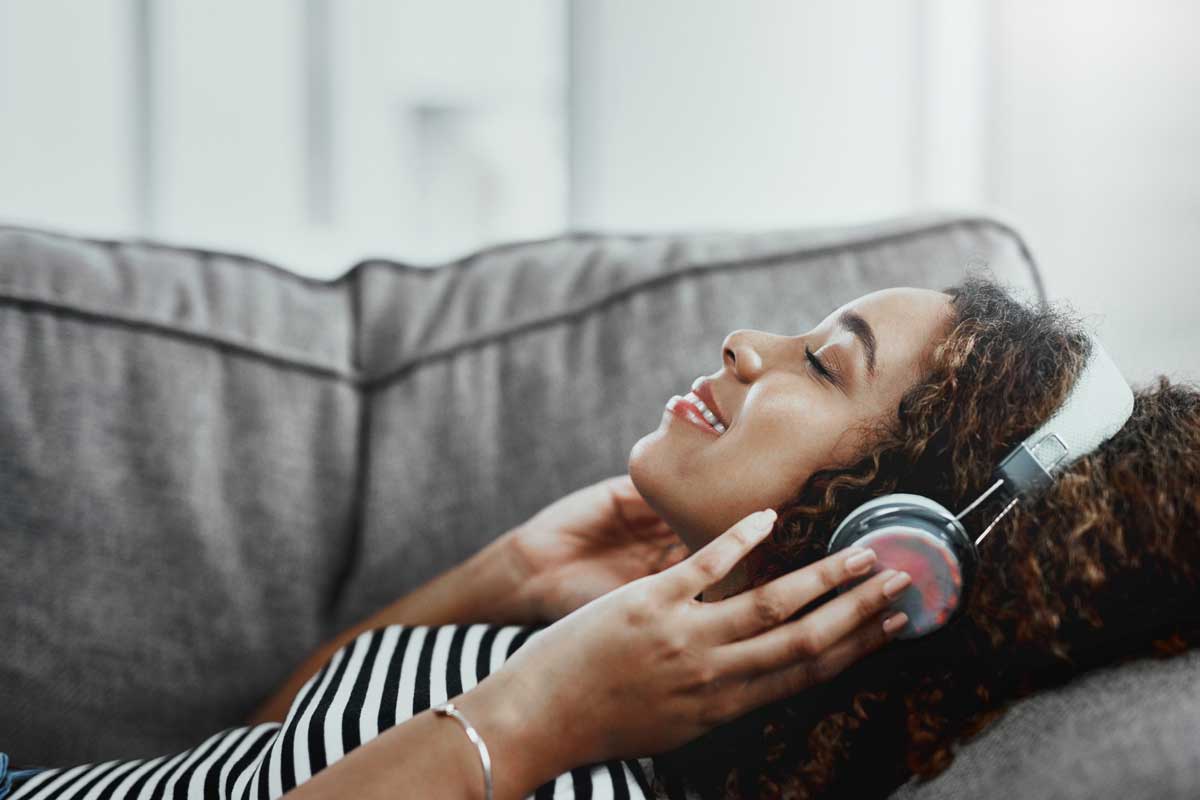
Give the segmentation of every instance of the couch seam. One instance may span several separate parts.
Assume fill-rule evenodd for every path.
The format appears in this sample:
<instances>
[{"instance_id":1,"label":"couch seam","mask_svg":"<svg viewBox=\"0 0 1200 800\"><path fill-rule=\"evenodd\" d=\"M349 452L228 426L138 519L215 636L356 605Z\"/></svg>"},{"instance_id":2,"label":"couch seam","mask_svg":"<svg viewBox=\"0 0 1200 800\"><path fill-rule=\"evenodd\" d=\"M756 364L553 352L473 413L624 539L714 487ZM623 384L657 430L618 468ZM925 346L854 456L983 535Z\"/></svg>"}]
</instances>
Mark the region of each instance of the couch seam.
<instances>
[{"instance_id":1,"label":"couch seam","mask_svg":"<svg viewBox=\"0 0 1200 800\"><path fill-rule=\"evenodd\" d=\"M323 638L330 634L339 610L343 605L352 575L357 570L365 536L368 486L370 477L371 437L372 414L371 409L372 395L362 389L361 379L356 382L355 395L358 401L353 459L355 467L350 502L350 514L347 524L347 539L341 562L334 573L324 612L323 627ZM362 286L361 273L356 272L348 282L348 304L351 321L350 363L357 376L362 374L363 333L362 328Z\"/></svg>"},{"instance_id":2,"label":"couch seam","mask_svg":"<svg viewBox=\"0 0 1200 800\"><path fill-rule=\"evenodd\" d=\"M77 242L82 242L110 249L121 249L128 245L204 258L220 257L238 262L244 266L264 269L289 280L322 288L336 289L340 283L347 279L351 270L329 279L316 278L298 273L266 260L254 256L221 250L212 250L197 246L181 245L138 237L121 238L115 239L74 234L58 229L34 227L5 223L0 225L0 233L8 231L45 236Z\"/></svg>"},{"instance_id":3,"label":"couch seam","mask_svg":"<svg viewBox=\"0 0 1200 800\"><path fill-rule=\"evenodd\" d=\"M763 234L795 232L796 228L774 228L764 229L740 229L694 228L669 231L640 233L615 231L570 230L554 236L521 240L493 245L444 263L421 266L384 258L368 258L355 263L346 273L366 267L377 267L404 272L424 278L431 278L451 269L465 270L471 267L485 255L525 246L547 244L562 240L599 240L612 239L676 241L699 235L722 235L750 237ZM769 255L764 257L820 255L831 250L849 250L864 249L908 238L912 238L958 226L991 227L1011 237L1019 244L1023 254L1028 256L1028 249L1020 235L1010 225L990 217L975 215L952 217L938 221L920 222L911 227L886 233L878 233L827 245L813 245ZM879 220L876 224L903 221L904 217ZM714 266L723 262L711 262Z\"/></svg>"},{"instance_id":4,"label":"couch seam","mask_svg":"<svg viewBox=\"0 0 1200 800\"><path fill-rule=\"evenodd\" d=\"M958 227L982 227L995 229L1015 243L1029 271L1040 301L1046 301L1043 281L1031 252L1021 236L1008 225L986 217L965 217L864 239L760 255L755 257L680 266L675 270L632 283L565 311L520 322L505 328L493 329L435 350L424 352L386 368L375 375L365 375L359 363L352 362L352 370L345 371L283 353L273 353L256 344L249 344L176 325L120 315L110 311L99 311L40 297L24 296L10 292L0 293L0 303L37 308L46 311L180 339L196 344L206 344L233 354L349 383L364 391L373 391L385 387L404 374L426 363L436 362L463 351L582 316L620 301L639 291L657 288L694 275L768 266L800 257L817 258L833 253L854 252L932 235ZM365 261L357 264L337 279L327 282L306 278L266 262L230 256L244 263L262 265L325 287L334 287L344 281L356 286L359 282L360 268L367 264L408 267L394 262ZM361 318L352 321L351 340L352 356L361 358ZM443 267L425 268L407 267L432 276L444 268L459 266L470 262L454 262ZM513 247L538 241L552 241L561 237L512 243ZM640 234L644 238L655 238L659 234ZM181 250L173 245L161 245L167 249ZM601 239L610 234L593 234ZM104 243L109 240L87 240Z\"/></svg>"},{"instance_id":5,"label":"couch seam","mask_svg":"<svg viewBox=\"0 0 1200 800\"><path fill-rule=\"evenodd\" d=\"M207 346L252 360L258 360L279 367L293 369L336 381L361 384L360 375L286 354L269 351L256 344L252 345L234 339L221 337L211 333L139 318L125 317L110 311L99 311L33 296L26 296L10 292L0 292L0 305L9 305L28 312L46 312L56 316L73 317L93 323L161 335L166 338L180 339L191 344Z\"/></svg>"},{"instance_id":6,"label":"couch seam","mask_svg":"<svg viewBox=\"0 0 1200 800\"><path fill-rule=\"evenodd\" d=\"M658 275L623 286L603 296L557 313L516 323L505 328L493 329L435 350L424 352L382 370L378 374L362 377L363 391L373 391L384 388L407 372L428 363L443 360L460 352L583 316L616 303L640 291L657 288L690 276L736 270L777 266L782 262L800 257L817 258L834 253L871 248L942 232L955 227L994 227L1013 241L1030 273L1040 302L1046 301L1043 283L1036 264L1024 240L1009 226L989 219L967 218L938 224L931 227L898 232L894 234L848 245L834 244L802 250L768 254L757 257L680 266L671 272Z\"/></svg>"},{"instance_id":7,"label":"couch seam","mask_svg":"<svg viewBox=\"0 0 1200 800\"><path fill-rule=\"evenodd\" d=\"M317 278L299 273L262 258L237 252L207 249L199 246L177 244L139 237L120 238L116 239L74 234L59 229L34 227L0 222L0 232L8 231L44 236L91 244L111 249L118 249L133 245L150 249L161 250L203 258L219 257L238 262L244 266L265 270L292 281L317 287L335 289L352 278L364 265L383 266L424 276L435 274L446 269L465 269L487 255L531 245L546 244L561 240L617 238L636 239L688 235L688 230L672 234L648 232L643 233L591 231L565 231L556 235L519 239L487 245L446 262L420 265L399 260L380 257L362 258L333 278Z\"/></svg>"},{"instance_id":8,"label":"couch seam","mask_svg":"<svg viewBox=\"0 0 1200 800\"><path fill-rule=\"evenodd\" d=\"M132 245L208 258L218 256L239 262L246 266L263 269L293 281L323 288L338 288L339 284L352 280L354 273L367 266L377 266L429 278L448 269L468 269L487 255L533 245L547 244L562 240L602 240L608 238L636 240L658 239L667 240L697 235L749 235L791 230L787 228L773 228L760 231L739 229L689 228L668 231L642 232L603 230L568 230L554 235L513 240L488 245L449 261L419 265L395 259L372 257L361 259L333 278L316 278L295 272L265 259L246 254L171 243L139 237L119 239L71 234L61 230L34 227L0 222L0 229L90 243L112 249ZM919 234L963 223L995 227L1021 241L1020 237L1007 224L986 216L972 215L955 217L937 222L922 222L909 229L869 236L836 246L845 249L860 245L868 246L896 237ZM879 220L878 224L906 221L903 216ZM808 249L790 251L796 255L804 255ZM821 245L813 249L820 250L827 246Z\"/></svg>"}]
</instances>

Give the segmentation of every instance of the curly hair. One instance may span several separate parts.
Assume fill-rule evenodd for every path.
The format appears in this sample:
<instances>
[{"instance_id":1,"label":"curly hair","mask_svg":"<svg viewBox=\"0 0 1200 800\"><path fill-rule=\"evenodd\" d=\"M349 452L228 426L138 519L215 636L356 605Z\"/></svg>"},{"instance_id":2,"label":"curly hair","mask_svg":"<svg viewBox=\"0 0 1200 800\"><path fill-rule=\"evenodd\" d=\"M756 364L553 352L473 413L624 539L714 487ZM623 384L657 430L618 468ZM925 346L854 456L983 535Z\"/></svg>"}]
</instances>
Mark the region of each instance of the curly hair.
<instances>
[{"instance_id":1,"label":"curly hair","mask_svg":"<svg viewBox=\"0 0 1200 800\"><path fill-rule=\"evenodd\" d=\"M1200 391L1160 378L1156 386L1136 390L1133 416L1114 437L1063 472L1051 488L1004 517L981 546L981 564L964 611L951 624L920 640L896 641L847 669L820 689L764 707L657 761L670 784L682 774L705 797L750 798L883 797L914 775L933 778L953 761L953 744L978 734L1014 700L1092 667L1143 655L1179 653L1200 638L1196 599L1200 544ZM1077 320L1061 309L1021 304L985 276L973 275L947 292L954 300L949 333L935 346L924 378L904 395L896 416L871 431L869 451L852 465L817 472L781 508L753 586L825 556L829 535L849 508L895 491L923 494L952 509L964 507L986 484L999 460L1050 416L1065 398L1088 356L1088 340ZM1001 501L987 503L971 517L989 520Z\"/></svg>"}]
</instances>

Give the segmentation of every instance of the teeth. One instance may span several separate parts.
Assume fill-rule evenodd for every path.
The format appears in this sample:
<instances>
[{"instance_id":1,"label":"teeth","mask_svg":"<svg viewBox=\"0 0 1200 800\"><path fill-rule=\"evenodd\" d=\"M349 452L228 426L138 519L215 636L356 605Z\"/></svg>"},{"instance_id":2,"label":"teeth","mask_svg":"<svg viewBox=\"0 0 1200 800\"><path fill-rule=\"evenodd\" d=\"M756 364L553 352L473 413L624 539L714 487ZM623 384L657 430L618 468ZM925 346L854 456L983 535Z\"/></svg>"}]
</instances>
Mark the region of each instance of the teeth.
<instances>
[{"instance_id":1,"label":"teeth","mask_svg":"<svg viewBox=\"0 0 1200 800\"><path fill-rule=\"evenodd\" d=\"M684 398L694 405L695 405L707 422L711 425L720 433L724 433L726 429L725 427L714 414L695 393L690 391Z\"/></svg>"}]
</instances>

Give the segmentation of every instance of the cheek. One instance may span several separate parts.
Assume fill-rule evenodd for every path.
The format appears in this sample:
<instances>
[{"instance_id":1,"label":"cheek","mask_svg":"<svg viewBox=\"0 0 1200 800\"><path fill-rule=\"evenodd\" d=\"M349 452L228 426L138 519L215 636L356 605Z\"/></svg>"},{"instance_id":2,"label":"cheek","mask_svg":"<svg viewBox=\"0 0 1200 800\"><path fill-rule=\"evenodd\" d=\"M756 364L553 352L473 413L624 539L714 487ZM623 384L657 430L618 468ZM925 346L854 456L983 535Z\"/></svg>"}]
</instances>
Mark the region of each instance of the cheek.
<instances>
[{"instance_id":1,"label":"cheek","mask_svg":"<svg viewBox=\"0 0 1200 800\"><path fill-rule=\"evenodd\" d=\"M848 400L839 404L830 403L823 397L804 404L790 407L776 417L766 435L780 448L786 450L792 463L811 471L840 463L856 450L861 437L853 431L857 421Z\"/></svg>"},{"instance_id":2,"label":"cheek","mask_svg":"<svg viewBox=\"0 0 1200 800\"><path fill-rule=\"evenodd\" d=\"M775 504L789 498L816 470L830 465L840 440L845 437L845 419L843 415L817 405L777 404L772 408L756 408L753 418L748 417L718 441L713 451L715 468L723 475L726 487L732 483L743 498L755 498L760 505Z\"/></svg>"}]
</instances>

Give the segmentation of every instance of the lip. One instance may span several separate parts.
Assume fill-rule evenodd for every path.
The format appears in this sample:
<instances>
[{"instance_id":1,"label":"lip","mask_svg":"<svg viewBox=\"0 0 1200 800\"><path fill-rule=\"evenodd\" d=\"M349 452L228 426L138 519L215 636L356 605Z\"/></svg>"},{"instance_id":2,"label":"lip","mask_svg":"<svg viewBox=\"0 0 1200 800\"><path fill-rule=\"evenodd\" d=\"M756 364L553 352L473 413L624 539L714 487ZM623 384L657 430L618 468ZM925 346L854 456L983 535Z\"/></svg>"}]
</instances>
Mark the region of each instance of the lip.
<instances>
[{"instance_id":1,"label":"lip","mask_svg":"<svg viewBox=\"0 0 1200 800\"><path fill-rule=\"evenodd\" d=\"M715 438L721 435L705 421L699 410L682 396L676 395L670 398L666 405L666 410L671 414L689 423Z\"/></svg>"},{"instance_id":2,"label":"lip","mask_svg":"<svg viewBox=\"0 0 1200 800\"><path fill-rule=\"evenodd\" d=\"M711 388L710 380L703 379L693 384L692 390L704 403L708 408L717 418L727 430L730 426L730 422L717 402Z\"/></svg>"}]
</instances>

